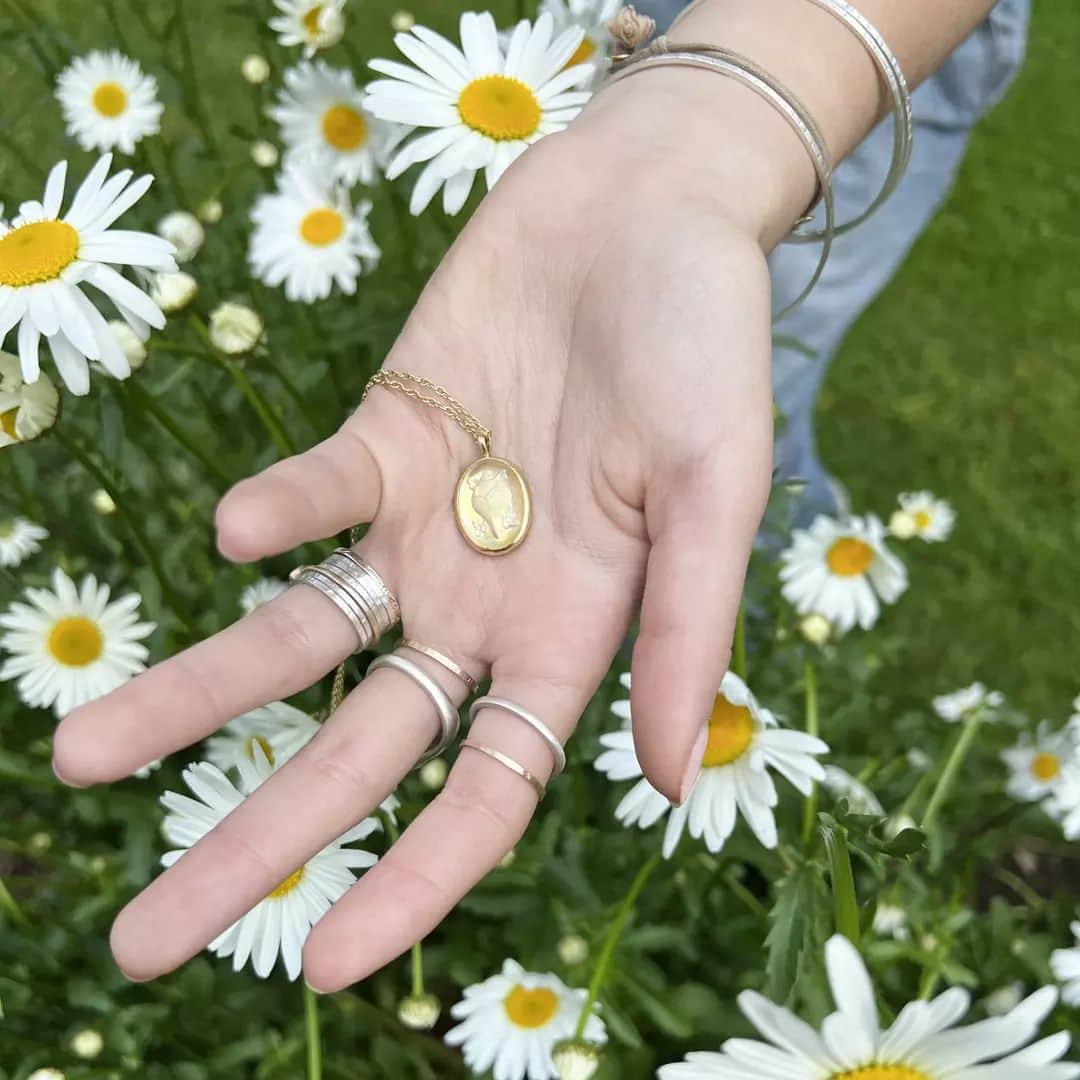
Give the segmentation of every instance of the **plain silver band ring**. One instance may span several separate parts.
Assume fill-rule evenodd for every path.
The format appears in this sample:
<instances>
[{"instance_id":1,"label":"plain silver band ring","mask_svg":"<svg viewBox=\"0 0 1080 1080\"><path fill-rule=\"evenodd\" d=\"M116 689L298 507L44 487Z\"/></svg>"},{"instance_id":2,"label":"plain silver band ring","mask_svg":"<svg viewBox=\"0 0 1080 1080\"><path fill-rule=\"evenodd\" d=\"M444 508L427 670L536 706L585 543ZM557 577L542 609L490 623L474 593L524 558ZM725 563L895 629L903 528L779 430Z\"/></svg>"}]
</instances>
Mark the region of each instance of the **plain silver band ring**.
<instances>
[{"instance_id":1,"label":"plain silver band ring","mask_svg":"<svg viewBox=\"0 0 1080 1080\"><path fill-rule=\"evenodd\" d=\"M438 736L419 759L417 764L421 764L438 755L451 743L458 733L460 722L459 713L443 689L425 672L409 659L393 653L378 656L368 667L368 672L381 668L392 668L406 675L426 694L435 706L439 716L441 730Z\"/></svg>"},{"instance_id":2,"label":"plain silver band ring","mask_svg":"<svg viewBox=\"0 0 1080 1080\"><path fill-rule=\"evenodd\" d=\"M467 740L462 745L461 749L471 749L482 753L510 770L527 782L533 789L539 801L543 799L546 790L543 782L537 777L509 756L494 748Z\"/></svg>"},{"instance_id":3,"label":"plain silver band ring","mask_svg":"<svg viewBox=\"0 0 1080 1080\"><path fill-rule=\"evenodd\" d=\"M566 761L565 751L561 743L548 726L532 713L508 699L492 696L483 696L473 702L469 710L469 720L471 724L476 714L483 708L491 708L500 709L522 720L536 731L544 740L551 751L554 761L554 767L550 779L554 779L565 769Z\"/></svg>"},{"instance_id":4,"label":"plain silver band ring","mask_svg":"<svg viewBox=\"0 0 1080 1080\"><path fill-rule=\"evenodd\" d=\"M470 694L475 693L479 685L479 681L471 675L468 671L447 655L414 639L404 638L399 642L398 649L405 648L425 656L437 663L456 677L466 685Z\"/></svg>"}]
</instances>

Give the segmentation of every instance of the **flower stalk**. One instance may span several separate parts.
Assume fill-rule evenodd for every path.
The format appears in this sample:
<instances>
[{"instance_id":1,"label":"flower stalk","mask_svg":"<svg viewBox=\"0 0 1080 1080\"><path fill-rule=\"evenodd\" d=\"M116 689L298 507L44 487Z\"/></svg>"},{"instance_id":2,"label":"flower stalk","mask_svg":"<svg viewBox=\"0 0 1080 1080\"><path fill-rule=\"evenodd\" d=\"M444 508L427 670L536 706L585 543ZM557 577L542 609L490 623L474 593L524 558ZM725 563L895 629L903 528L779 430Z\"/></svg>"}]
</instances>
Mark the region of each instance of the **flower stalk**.
<instances>
[{"instance_id":1,"label":"flower stalk","mask_svg":"<svg viewBox=\"0 0 1080 1080\"><path fill-rule=\"evenodd\" d=\"M305 1022L305 1033L307 1052L307 1080L321 1080L322 1074L322 1053L320 1027L318 1013L318 997L304 981L303 986L303 995Z\"/></svg>"},{"instance_id":2,"label":"flower stalk","mask_svg":"<svg viewBox=\"0 0 1080 1080\"><path fill-rule=\"evenodd\" d=\"M922 832L929 832L936 822L938 817L950 794L961 766L968 755L974 743L981 720L980 711L975 711L965 722L960 734L956 740L932 794L921 824Z\"/></svg>"},{"instance_id":3,"label":"flower stalk","mask_svg":"<svg viewBox=\"0 0 1080 1080\"><path fill-rule=\"evenodd\" d=\"M805 729L808 734L818 737L820 729L816 673L812 660L806 659L804 669L804 707ZM819 796L819 789L816 782L812 782L811 790L805 801L802 830L803 847L807 847L812 841L817 812Z\"/></svg>"},{"instance_id":4,"label":"flower stalk","mask_svg":"<svg viewBox=\"0 0 1080 1080\"><path fill-rule=\"evenodd\" d=\"M745 682L747 664L746 649L745 609L741 604L737 614L733 641L731 670Z\"/></svg>"}]
</instances>

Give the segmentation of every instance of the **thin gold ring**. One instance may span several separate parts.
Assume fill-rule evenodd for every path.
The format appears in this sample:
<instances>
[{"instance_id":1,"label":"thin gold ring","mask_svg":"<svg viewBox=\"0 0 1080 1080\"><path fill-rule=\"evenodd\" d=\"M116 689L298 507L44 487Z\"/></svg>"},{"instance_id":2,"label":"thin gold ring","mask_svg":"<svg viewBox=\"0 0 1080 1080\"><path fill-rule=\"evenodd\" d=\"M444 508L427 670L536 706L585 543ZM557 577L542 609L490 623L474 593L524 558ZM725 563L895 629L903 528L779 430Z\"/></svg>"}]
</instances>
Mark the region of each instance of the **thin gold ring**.
<instances>
[{"instance_id":1,"label":"thin gold ring","mask_svg":"<svg viewBox=\"0 0 1080 1080\"><path fill-rule=\"evenodd\" d=\"M510 757L498 750L489 746L466 740L461 745L462 749L469 748L480 752L513 772L527 782L533 789L539 801L543 799L545 794L545 785L539 778Z\"/></svg>"},{"instance_id":2,"label":"thin gold ring","mask_svg":"<svg viewBox=\"0 0 1080 1080\"><path fill-rule=\"evenodd\" d=\"M475 693L479 685L479 681L460 665L447 655L431 647L409 638L403 638L399 643L398 648L405 648L426 656L440 665L463 682L471 693Z\"/></svg>"}]
</instances>

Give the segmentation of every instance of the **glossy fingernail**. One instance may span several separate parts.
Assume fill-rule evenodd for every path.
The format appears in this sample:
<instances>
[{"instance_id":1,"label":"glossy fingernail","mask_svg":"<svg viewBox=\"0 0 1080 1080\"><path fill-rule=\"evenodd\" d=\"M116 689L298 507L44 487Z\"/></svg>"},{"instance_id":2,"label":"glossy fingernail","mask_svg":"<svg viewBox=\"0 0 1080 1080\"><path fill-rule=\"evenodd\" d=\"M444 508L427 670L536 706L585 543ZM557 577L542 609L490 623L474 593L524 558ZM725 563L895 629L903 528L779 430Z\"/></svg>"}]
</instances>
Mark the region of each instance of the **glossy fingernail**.
<instances>
[{"instance_id":1,"label":"glossy fingernail","mask_svg":"<svg viewBox=\"0 0 1080 1080\"><path fill-rule=\"evenodd\" d=\"M694 744L689 757L680 786L678 804L682 805L689 796L700 774L702 767L702 761L707 742L708 732L708 727L706 723L702 728Z\"/></svg>"}]
</instances>

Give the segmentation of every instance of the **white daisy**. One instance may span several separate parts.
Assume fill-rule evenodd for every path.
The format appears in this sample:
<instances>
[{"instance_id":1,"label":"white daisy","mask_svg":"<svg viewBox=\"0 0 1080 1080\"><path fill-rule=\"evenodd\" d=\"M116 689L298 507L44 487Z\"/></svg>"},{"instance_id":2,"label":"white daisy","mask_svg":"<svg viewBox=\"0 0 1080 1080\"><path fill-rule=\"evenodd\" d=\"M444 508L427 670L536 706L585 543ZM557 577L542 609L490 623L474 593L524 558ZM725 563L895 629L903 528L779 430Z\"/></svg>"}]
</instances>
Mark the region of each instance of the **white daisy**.
<instances>
[{"instance_id":1,"label":"white daisy","mask_svg":"<svg viewBox=\"0 0 1080 1080\"><path fill-rule=\"evenodd\" d=\"M820 1033L792 1013L753 991L743 991L738 999L740 1009L769 1043L748 1039L729 1039L719 1052L690 1052L684 1062L663 1066L657 1071L661 1080L863 1080L1072 1080L1080 1075L1080 1066L1060 1062L1071 1042L1065 1031L1032 1043L1058 997L1055 988L1043 987L1006 1015L963 1027L955 1027L971 1006L967 990L953 987L929 1001L916 1000L906 1005L889 1028L881 1030L873 984L857 949L845 938L836 935L826 944L826 966L837 1010L824 1020Z\"/></svg>"},{"instance_id":2,"label":"white daisy","mask_svg":"<svg viewBox=\"0 0 1080 1080\"><path fill-rule=\"evenodd\" d=\"M1080 921L1071 923L1071 930L1076 940L1076 946L1056 950L1051 954L1050 965L1056 979L1063 984L1062 991L1062 1002L1072 1007L1080 1008Z\"/></svg>"},{"instance_id":3,"label":"white daisy","mask_svg":"<svg viewBox=\"0 0 1080 1080\"><path fill-rule=\"evenodd\" d=\"M445 1040L448 1044L461 1047L465 1062L473 1073L481 1074L492 1068L495 1080L548 1080L555 1075L551 1052L556 1043L572 1035L587 996L586 990L568 988L556 975L527 972L514 960L506 959L500 973L465 989L463 998L452 1007L451 1015L462 1022L446 1033ZM602 1043L607 1039L604 1024L594 1012L586 1023L585 1038L591 1043Z\"/></svg>"},{"instance_id":4,"label":"white daisy","mask_svg":"<svg viewBox=\"0 0 1080 1080\"><path fill-rule=\"evenodd\" d=\"M1065 838L1070 841L1080 839L1080 769L1069 767L1063 771L1059 782L1055 786L1049 798L1042 804L1042 808L1056 821L1061 824Z\"/></svg>"},{"instance_id":5,"label":"white daisy","mask_svg":"<svg viewBox=\"0 0 1080 1080\"><path fill-rule=\"evenodd\" d=\"M370 234L366 220L372 204L367 200L352 207L343 189L294 166L284 169L276 193L260 196L250 214L255 225L248 257L254 274L268 286L284 285L286 298L310 303L328 296L335 285L347 294L354 293L359 273L373 269L381 254Z\"/></svg>"},{"instance_id":6,"label":"white daisy","mask_svg":"<svg viewBox=\"0 0 1080 1080\"><path fill-rule=\"evenodd\" d=\"M552 41L554 24L551 14L542 14L533 25L523 20L514 28L504 53L491 13L463 13L460 19L461 48L421 25L395 36L396 47L416 66L376 59L369 66L388 77L368 84L365 102L370 112L384 120L432 130L412 139L398 151L386 172L391 180L416 163L427 162L416 181L409 206L413 214L420 214L442 186L444 211L451 214L459 212L470 193L476 172L483 168L488 189L530 144L567 126L591 95L571 88L584 86L594 71L587 63L564 69L584 38L580 27L570 27Z\"/></svg>"},{"instance_id":7,"label":"white daisy","mask_svg":"<svg viewBox=\"0 0 1080 1080\"><path fill-rule=\"evenodd\" d=\"M8 519L0 519L0 567L16 567L27 558L40 550L42 541L49 536L48 530L22 517Z\"/></svg>"},{"instance_id":8,"label":"white daisy","mask_svg":"<svg viewBox=\"0 0 1080 1080\"><path fill-rule=\"evenodd\" d=\"M837 632L844 633L856 625L869 630L880 615L880 601L894 603L908 586L906 569L885 544L885 528L875 515L838 519L819 515L807 530L794 530L791 546L781 553L782 594L802 614L815 613L827 618Z\"/></svg>"},{"instance_id":9,"label":"white daisy","mask_svg":"<svg viewBox=\"0 0 1080 1080\"><path fill-rule=\"evenodd\" d=\"M955 522L955 512L949 502L938 498L928 491L901 493L898 498L901 512L910 516L914 529L914 534L926 542L938 542L946 540L951 533Z\"/></svg>"},{"instance_id":10,"label":"white daisy","mask_svg":"<svg viewBox=\"0 0 1080 1080\"><path fill-rule=\"evenodd\" d=\"M306 57L312 57L316 51L327 48L339 42L344 32L343 0L274 0L275 7L282 13L271 18L268 26L277 33L279 42L283 46L303 45Z\"/></svg>"},{"instance_id":11,"label":"white daisy","mask_svg":"<svg viewBox=\"0 0 1080 1080\"><path fill-rule=\"evenodd\" d=\"M566 63L566 67L587 62L594 64L597 79L605 71L613 40L607 26L615 17L623 5L622 0L541 0L539 11L552 15L556 34L572 27L578 27L585 31L581 43Z\"/></svg>"},{"instance_id":12,"label":"white daisy","mask_svg":"<svg viewBox=\"0 0 1080 1080\"><path fill-rule=\"evenodd\" d=\"M317 734L321 725L307 713L283 702L277 701L250 711L231 720L206 741L206 759L224 772L239 766L241 760L254 760L256 744L260 747L272 766L279 767L288 761Z\"/></svg>"},{"instance_id":13,"label":"white daisy","mask_svg":"<svg viewBox=\"0 0 1080 1080\"><path fill-rule=\"evenodd\" d=\"M879 799L868 786L844 770L834 765L825 765L822 785L836 797L846 799L852 812L860 815L885 816L885 811Z\"/></svg>"},{"instance_id":14,"label":"white daisy","mask_svg":"<svg viewBox=\"0 0 1080 1080\"><path fill-rule=\"evenodd\" d=\"M281 137L286 146L286 163L294 161L307 167L318 175L341 181L350 186L358 182L371 185L395 146L407 129L399 125L391 125L368 114L363 105L363 93L357 88L351 71L331 67L322 61L302 62L284 73L284 87L279 91L277 104L268 113L281 126Z\"/></svg>"},{"instance_id":15,"label":"white daisy","mask_svg":"<svg viewBox=\"0 0 1080 1080\"><path fill-rule=\"evenodd\" d=\"M1006 789L1013 798L1028 802L1037 802L1053 794L1067 769L1080 770L1080 734L1067 727L1054 732L1048 721L1042 721L1034 734L1024 733L1013 747L1003 752L1001 756L1010 773Z\"/></svg>"},{"instance_id":16,"label":"white daisy","mask_svg":"<svg viewBox=\"0 0 1080 1080\"><path fill-rule=\"evenodd\" d=\"M151 327L164 327L164 315L144 291L122 276L118 269L127 266L154 271L176 271L172 245L161 237L135 231L110 229L111 224L139 200L153 181L149 174L133 181L129 169L107 179L112 156L106 154L99 159L78 189L65 216L60 217L68 163L60 161L49 173L42 202L24 202L10 227L0 224L0 342L18 324L18 350L24 382L35 383L39 373L39 341L44 335L61 376L72 393L83 395L89 390L89 360L98 360L108 373L121 380L131 374L129 362L107 322L84 289L90 285L110 299L121 316L144 341Z\"/></svg>"},{"instance_id":17,"label":"white daisy","mask_svg":"<svg viewBox=\"0 0 1080 1080\"><path fill-rule=\"evenodd\" d=\"M260 578L246 586L240 594L239 603L242 610L245 614L249 614L257 608L283 594L288 588L288 583L277 578Z\"/></svg>"},{"instance_id":18,"label":"white daisy","mask_svg":"<svg viewBox=\"0 0 1080 1080\"><path fill-rule=\"evenodd\" d=\"M773 768L804 794L809 794L814 781L823 781L825 773L815 756L829 752L826 743L804 732L780 728L772 712L760 705L740 678L730 671L724 677L711 714L702 771L685 803L676 808L643 777L643 772L634 750L632 732L627 729L601 735L600 740L605 747L594 766L614 781L641 778L616 807L616 817L626 826L650 827L671 809L663 841L663 855L670 858L685 827L693 837L703 837L709 851L719 852L734 829L740 812L761 843L771 849L778 840L773 810L779 798L769 769Z\"/></svg>"},{"instance_id":19,"label":"white daisy","mask_svg":"<svg viewBox=\"0 0 1080 1080\"><path fill-rule=\"evenodd\" d=\"M126 154L134 153L136 143L145 137L158 133L163 106L157 99L157 83L153 76L144 74L138 62L114 50L107 52L95 50L72 61L57 77L56 96L61 106L68 134L77 140L84 150L109 150L116 148Z\"/></svg>"},{"instance_id":20,"label":"white daisy","mask_svg":"<svg viewBox=\"0 0 1080 1080\"><path fill-rule=\"evenodd\" d=\"M24 382L18 357L0 350L0 448L33 439L52 426L56 419L59 402L59 395L51 379L42 373L36 382L28 384Z\"/></svg>"},{"instance_id":21,"label":"white daisy","mask_svg":"<svg viewBox=\"0 0 1080 1080\"><path fill-rule=\"evenodd\" d=\"M16 689L25 704L37 707L53 707L58 718L80 705L108 693L145 668L149 650L140 642L155 629L152 623L138 621L139 594L131 593L110 603L110 588L87 574L79 587L58 567L53 572L52 589L30 587L25 590L26 602L15 602L0 617L0 626L6 631L0 639L0 646L11 654L0 668L0 680L18 679Z\"/></svg>"},{"instance_id":22,"label":"white daisy","mask_svg":"<svg viewBox=\"0 0 1080 1080\"><path fill-rule=\"evenodd\" d=\"M378 860L373 853L344 846L362 840L381 828L377 819L369 817L325 847L268 893L257 905L208 945L209 950L219 957L232 956L234 970L238 971L250 960L256 975L267 978L280 955L290 981L300 975L302 946L311 928L355 881L354 869L368 868ZM171 866L274 772L259 743L255 743L253 758L241 757L238 762L240 776L237 786L213 764L198 761L184 770L182 779L195 797L166 791L160 801L169 812L162 825L166 839L177 847L161 857L163 866Z\"/></svg>"},{"instance_id":23,"label":"white daisy","mask_svg":"<svg viewBox=\"0 0 1080 1080\"><path fill-rule=\"evenodd\" d=\"M966 719L976 712L981 714L982 719L992 719L994 712L1004 704L1004 696L1000 691L990 690L981 682L975 682L969 686L947 694L936 696L932 702L933 708L938 717L948 722L958 722Z\"/></svg>"}]
</instances>

